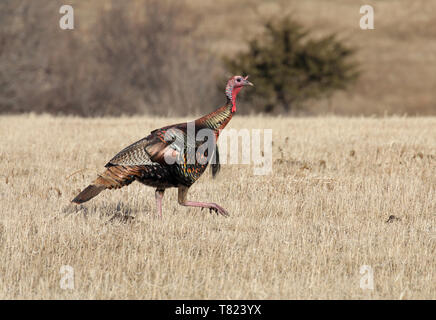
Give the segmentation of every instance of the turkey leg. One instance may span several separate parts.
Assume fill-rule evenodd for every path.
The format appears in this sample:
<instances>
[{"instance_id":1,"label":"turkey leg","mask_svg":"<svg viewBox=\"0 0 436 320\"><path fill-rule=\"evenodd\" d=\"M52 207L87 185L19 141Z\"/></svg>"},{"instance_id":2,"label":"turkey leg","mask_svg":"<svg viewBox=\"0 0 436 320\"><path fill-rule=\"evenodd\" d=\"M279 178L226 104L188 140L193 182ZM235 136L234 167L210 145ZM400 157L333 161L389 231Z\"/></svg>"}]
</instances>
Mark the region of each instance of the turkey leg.
<instances>
[{"instance_id":1,"label":"turkey leg","mask_svg":"<svg viewBox=\"0 0 436 320\"><path fill-rule=\"evenodd\" d=\"M218 214L220 214L224 216L229 216L229 213L222 207L215 203L205 202L187 201L187 197L188 187L182 186L178 188L178 201L180 205L186 206L197 207L206 208L212 211L212 210L216 212Z\"/></svg>"},{"instance_id":2,"label":"turkey leg","mask_svg":"<svg viewBox=\"0 0 436 320\"><path fill-rule=\"evenodd\" d=\"M162 201L164 194L165 189L156 189L155 194L156 203L157 209L157 213L160 218L162 218Z\"/></svg>"}]
</instances>

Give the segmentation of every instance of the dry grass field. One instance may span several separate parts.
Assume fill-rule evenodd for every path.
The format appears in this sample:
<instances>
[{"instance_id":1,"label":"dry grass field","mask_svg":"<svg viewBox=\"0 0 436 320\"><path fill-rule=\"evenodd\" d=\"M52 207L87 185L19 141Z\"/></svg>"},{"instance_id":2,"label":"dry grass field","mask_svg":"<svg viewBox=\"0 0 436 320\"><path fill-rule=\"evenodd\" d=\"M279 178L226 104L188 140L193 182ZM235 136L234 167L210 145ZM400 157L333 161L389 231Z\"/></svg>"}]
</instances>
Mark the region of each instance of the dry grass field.
<instances>
[{"instance_id":1,"label":"dry grass field","mask_svg":"<svg viewBox=\"0 0 436 320\"><path fill-rule=\"evenodd\" d=\"M227 128L273 128L273 170L271 175L255 176L251 165L225 165L217 179L212 181L209 171L191 188L190 199L216 201L230 211L228 219L202 210L178 206L176 189L167 190L164 200L163 220L155 217L154 190L135 183L118 191L107 191L82 206L71 205L70 201L78 190L86 186L117 151L145 135L152 129L186 119L137 117L94 119L25 115L0 117L0 298L85 299L317 299L321 298L358 299L435 299L436 293L436 118L343 118L339 117L303 118L235 117ZM74 268L74 289L60 289L60 269L64 264ZM370 265L374 273L374 289L360 289L361 265ZM387 222L391 214L397 218Z\"/></svg>"}]
</instances>

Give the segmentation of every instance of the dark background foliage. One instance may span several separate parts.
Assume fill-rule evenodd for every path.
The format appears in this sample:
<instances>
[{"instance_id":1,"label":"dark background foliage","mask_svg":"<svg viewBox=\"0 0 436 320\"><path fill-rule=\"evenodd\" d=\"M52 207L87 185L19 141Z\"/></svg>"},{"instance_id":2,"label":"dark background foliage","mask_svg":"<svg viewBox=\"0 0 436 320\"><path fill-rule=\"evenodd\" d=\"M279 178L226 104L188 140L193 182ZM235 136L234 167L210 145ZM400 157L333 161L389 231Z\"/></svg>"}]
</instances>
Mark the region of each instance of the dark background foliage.
<instances>
[{"instance_id":1,"label":"dark background foliage","mask_svg":"<svg viewBox=\"0 0 436 320\"><path fill-rule=\"evenodd\" d=\"M347 47L333 35L328 35L318 39L311 39L309 31L288 17L275 21L268 21L265 25L265 33L249 42L249 50L232 58L225 59L226 69L236 74L249 74L254 78L257 85L256 90L246 92L259 112L287 112L303 109L305 100L319 98L330 95L334 90L344 89L355 81L358 75L356 62L349 61L354 51Z\"/></svg>"},{"instance_id":2,"label":"dark background foliage","mask_svg":"<svg viewBox=\"0 0 436 320\"><path fill-rule=\"evenodd\" d=\"M420 19L410 14L414 9L410 2L400 1L401 5L376 3L377 21L375 30L364 31L359 28L359 5L353 2L328 4L319 0L314 0L312 4L286 0L267 2L254 0L222 1L195 0L173 1L166 0L90 1L71 0L75 15L75 29L67 31L59 29L61 0L1 0L0 5L0 113L19 113L28 112L93 116L130 114L183 115L209 112L224 102L222 90L227 78L236 73L248 73L256 88L242 92L240 113L307 114L337 113L346 115L399 113L418 114L436 114L435 78L431 68L436 58L434 24L429 8L419 8ZM332 6L336 9L330 13L320 14ZM424 6L431 6L428 2L417 0ZM290 11L293 18L287 18Z\"/></svg>"}]
</instances>

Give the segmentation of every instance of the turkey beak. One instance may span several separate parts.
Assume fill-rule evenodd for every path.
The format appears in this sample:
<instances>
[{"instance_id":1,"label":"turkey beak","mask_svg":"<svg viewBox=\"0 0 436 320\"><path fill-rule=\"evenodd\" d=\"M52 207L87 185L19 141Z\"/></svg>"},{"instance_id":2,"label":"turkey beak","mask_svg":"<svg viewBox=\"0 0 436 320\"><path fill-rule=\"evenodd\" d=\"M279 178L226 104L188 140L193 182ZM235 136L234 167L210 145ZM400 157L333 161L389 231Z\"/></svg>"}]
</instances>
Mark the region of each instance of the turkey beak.
<instances>
[{"instance_id":1,"label":"turkey beak","mask_svg":"<svg viewBox=\"0 0 436 320\"><path fill-rule=\"evenodd\" d=\"M254 86L253 83L252 83L249 81L245 79L244 80L243 85L246 86Z\"/></svg>"}]
</instances>

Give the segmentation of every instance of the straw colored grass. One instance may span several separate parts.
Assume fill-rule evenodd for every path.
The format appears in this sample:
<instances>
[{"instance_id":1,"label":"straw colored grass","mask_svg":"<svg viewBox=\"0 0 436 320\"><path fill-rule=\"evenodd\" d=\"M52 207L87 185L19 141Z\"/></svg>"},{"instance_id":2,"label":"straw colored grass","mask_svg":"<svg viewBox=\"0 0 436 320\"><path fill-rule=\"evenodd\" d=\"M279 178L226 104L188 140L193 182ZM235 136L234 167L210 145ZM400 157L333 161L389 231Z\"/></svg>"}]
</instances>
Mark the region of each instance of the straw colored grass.
<instances>
[{"instance_id":1,"label":"straw colored grass","mask_svg":"<svg viewBox=\"0 0 436 320\"><path fill-rule=\"evenodd\" d=\"M252 165L225 165L217 179L212 181L209 171L190 189L190 199L218 202L232 214L228 219L197 209L178 206L176 189L170 189L165 193L163 219L155 218L154 190L136 183L117 191L106 191L82 206L71 205L70 200L95 177L109 159L123 147L146 135L151 129L186 119L140 118L100 119L60 118L25 115L0 117L0 260L0 298L149 299L277 299L336 298L343 299L384 298L427 299L436 297L436 171L436 118L300 118L234 117L228 128L273 128L273 170L271 175L255 176ZM74 290L60 289L60 267L68 265L74 269ZM361 265L370 265L374 272L374 290L360 289Z\"/></svg>"}]
</instances>

